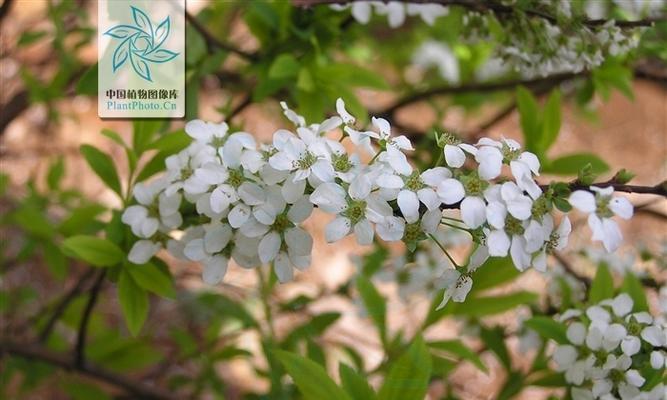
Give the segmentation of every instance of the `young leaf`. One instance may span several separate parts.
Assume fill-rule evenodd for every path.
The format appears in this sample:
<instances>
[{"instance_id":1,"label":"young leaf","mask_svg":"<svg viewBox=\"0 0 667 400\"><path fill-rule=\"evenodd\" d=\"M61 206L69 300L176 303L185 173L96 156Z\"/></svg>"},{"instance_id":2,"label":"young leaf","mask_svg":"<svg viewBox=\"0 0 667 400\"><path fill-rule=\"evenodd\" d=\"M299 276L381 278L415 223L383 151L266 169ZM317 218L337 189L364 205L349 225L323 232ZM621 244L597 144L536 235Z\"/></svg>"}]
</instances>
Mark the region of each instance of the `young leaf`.
<instances>
[{"instance_id":1,"label":"young leaf","mask_svg":"<svg viewBox=\"0 0 667 400\"><path fill-rule=\"evenodd\" d=\"M614 289L613 278L608 268L604 263L599 263L595 277L592 282L589 293L589 300L592 304L597 303L605 299L612 298L614 295Z\"/></svg>"},{"instance_id":2,"label":"young leaf","mask_svg":"<svg viewBox=\"0 0 667 400\"><path fill-rule=\"evenodd\" d=\"M511 371L511 361L508 350L504 341L504 332L501 327L497 327L490 329L482 327L480 333L480 337L487 347L492 351L493 351L507 371Z\"/></svg>"},{"instance_id":3,"label":"young leaf","mask_svg":"<svg viewBox=\"0 0 667 400\"><path fill-rule=\"evenodd\" d=\"M530 91L520 85L516 91L516 96L520 117L520 122L525 142L526 151L527 150L539 153L537 144L539 143L541 134L538 107L537 101Z\"/></svg>"},{"instance_id":4,"label":"young leaf","mask_svg":"<svg viewBox=\"0 0 667 400\"><path fill-rule=\"evenodd\" d=\"M146 150L149 143L151 142L154 135L164 123L164 120L158 119L150 119L148 120L137 120L133 121L133 148L138 156L140 155Z\"/></svg>"},{"instance_id":5,"label":"young leaf","mask_svg":"<svg viewBox=\"0 0 667 400\"><path fill-rule=\"evenodd\" d=\"M544 338L551 339L560 344L565 344L569 343L566 334L566 327L562 324L548 317L543 317L537 316L523 322L524 326L534 330L541 336Z\"/></svg>"},{"instance_id":6,"label":"young leaf","mask_svg":"<svg viewBox=\"0 0 667 400\"><path fill-rule=\"evenodd\" d=\"M422 338L417 336L407 350L391 367L378 393L378 399L387 400L423 399L427 391L432 368L432 363L431 356Z\"/></svg>"},{"instance_id":7,"label":"young leaf","mask_svg":"<svg viewBox=\"0 0 667 400\"><path fill-rule=\"evenodd\" d=\"M115 265L123 261L126 256L121 249L113 243L105 239L98 238L93 236L81 235L76 235L68 238L63 241L62 246L63 252L67 255L84 261L94 266L105 267Z\"/></svg>"},{"instance_id":8,"label":"young leaf","mask_svg":"<svg viewBox=\"0 0 667 400\"><path fill-rule=\"evenodd\" d=\"M596 173L603 173L609 170L609 165L597 156L591 153L576 153L557 158L545 164L543 170L545 172L561 175L576 175L582 168L588 164L591 164L591 172Z\"/></svg>"},{"instance_id":9,"label":"young leaf","mask_svg":"<svg viewBox=\"0 0 667 400\"><path fill-rule=\"evenodd\" d=\"M648 303L644 289L642 284L636 276L631 272L627 272L623 281L621 288L621 292L627 293L632 299L634 303L633 310L634 312L645 311L649 311Z\"/></svg>"},{"instance_id":10,"label":"young leaf","mask_svg":"<svg viewBox=\"0 0 667 400\"><path fill-rule=\"evenodd\" d=\"M494 296L477 297L469 298L463 303L450 302L443 310L447 314L474 317L480 317L502 313L520 306L532 303L536 301L538 297L535 293L524 291L519 291L510 294Z\"/></svg>"},{"instance_id":11,"label":"young leaf","mask_svg":"<svg viewBox=\"0 0 667 400\"><path fill-rule=\"evenodd\" d=\"M102 181L111 189L120 196L122 197L122 191L120 181L113 162L110 156L96 148L90 145L85 144L80 147L80 151L89 165Z\"/></svg>"},{"instance_id":12,"label":"young leaf","mask_svg":"<svg viewBox=\"0 0 667 400\"><path fill-rule=\"evenodd\" d=\"M339 366L339 373L341 380L342 387L343 387L353 400L371 400L376 398L376 395L373 389L369 385L367 380L346 364L340 363Z\"/></svg>"},{"instance_id":13,"label":"young leaf","mask_svg":"<svg viewBox=\"0 0 667 400\"><path fill-rule=\"evenodd\" d=\"M171 298L175 298L175 291L171 276L169 276L162 271L155 265L151 263L149 263L142 265L130 265L125 268L129 272L133 279L139 286L160 296Z\"/></svg>"},{"instance_id":14,"label":"young leaf","mask_svg":"<svg viewBox=\"0 0 667 400\"><path fill-rule=\"evenodd\" d=\"M278 56L272 63L268 73L268 77L274 79L280 79L285 78L296 77L299 71L300 67L299 63L290 53L285 53Z\"/></svg>"},{"instance_id":15,"label":"young leaf","mask_svg":"<svg viewBox=\"0 0 667 400\"><path fill-rule=\"evenodd\" d=\"M128 271L122 269L118 283L118 292L119 300L127 326L132 335L136 336L141 329L148 314L148 296L145 290L139 287Z\"/></svg>"},{"instance_id":16,"label":"young leaf","mask_svg":"<svg viewBox=\"0 0 667 400\"><path fill-rule=\"evenodd\" d=\"M378 329L382 342L386 343L386 305L385 300L377 291L370 280L361 275L357 279L357 288L368 313Z\"/></svg>"},{"instance_id":17,"label":"young leaf","mask_svg":"<svg viewBox=\"0 0 667 400\"><path fill-rule=\"evenodd\" d=\"M440 350L460 357L471 362L482 371L487 374L488 370L481 360L477 353L473 351L459 340L447 340L445 341L439 341L429 342L428 346L434 349Z\"/></svg>"},{"instance_id":18,"label":"young leaf","mask_svg":"<svg viewBox=\"0 0 667 400\"><path fill-rule=\"evenodd\" d=\"M519 393L522 389L524 385L523 377L523 373L515 371L511 371L506 380L497 398L499 400L508 400L512 398Z\"/></svg>"},{"instance_id":19,"label":"young leaf","mask_svg":"<svg viewBox=\"0 0 667 400\"><path fill-rule=\"evenodd\" d=\"M559 90L553 90L550 95L545 106L544 111L542 125L542 134L540 139L539 147L544 154L550 148L557 138L561 127L561 98Z\"/></svg>"},{"instance_id":20,"label":"young leaf","mask_svg":"<svg viewBox=\"0 0 667 400\"><path fill-rule=\"evenodd\" d=\"M313 361L293 353L275 349L274 354L285 368L306 400L352 400L328 375L322 366Z\"/></svg>"},{"instance_id":21,"label":"young leaf","mask_svg":"<svg viewBox=\"0 0 667 400\"><path fill-rule=\"evenodd\" d=\"M52 163L48 171L47 176L47 184L49 189L53 191L58 188L63 177L65 170L64 159L61 155Z\"/></svg>"}]
</instances>

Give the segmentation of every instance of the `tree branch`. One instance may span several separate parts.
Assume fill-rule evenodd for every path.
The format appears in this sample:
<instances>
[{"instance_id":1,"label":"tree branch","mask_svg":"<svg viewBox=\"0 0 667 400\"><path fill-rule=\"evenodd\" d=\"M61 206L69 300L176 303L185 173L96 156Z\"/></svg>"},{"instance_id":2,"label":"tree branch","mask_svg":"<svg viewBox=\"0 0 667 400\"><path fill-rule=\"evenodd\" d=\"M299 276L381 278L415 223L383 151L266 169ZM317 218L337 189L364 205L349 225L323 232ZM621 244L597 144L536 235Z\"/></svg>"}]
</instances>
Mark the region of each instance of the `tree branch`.
<instances>
[{"instance_id":1,"label":"tree branch","mask_svg":"<svg viewBox=\"0 0 667 400\"><path fill-rule=\"evenodd\" d=\"M555 25L559 22L556 17L540 10L530 9L525 9L514 6L509 6L493 1L457 0L402 0L406 3L424 4L422 3L439 4L445 6L458 6L472 11L481 12L489 12L501 17L522 13L528 16L541 19ZM622 28L632 28L653 26L656 22L664 22L666 18L648 18L637 20L593 19L583 19L577 22L589 27L598 27L613 21L615 26ZM300 6L310 6L332 4L347 4L363 0L294 0L295 5ZM386 3L391 0L378 0Z\"/></svg>"},{"instance_id":2,"label":"tree branch","mask_svg":"<svg viewBox=\"0 0 667 400\"><path fill-rule=\"evenodd\" d=\"M79 373L114 386L134 395L134 398L161 400L176 400L178 397L171 392L167 391L138 382L100 367L90 364L80 365L64 355L53 352L47 348L34 344L14 342L10 340L0 340L0 354L7 354L36 361L48 363L63 369Z\"/></svg>"},{"instance_id":3,"label":"tree branch","mask_svg":"<svg viewBox=\"0 0 667 400\"><path fill-rule=\"evenodd\" d=\"M38 341L42 343L46 342L52 331L57 321L67 308L70 303L80 294L89 278L94 274L95 270L91 268L79 278L75 285L67 292L57 304L53 312L45 325L38 335Z\"/></svg>"},{"instance_id":4,"label":"tree branch","mask_svg":"<svg viewBox=\"0 0 667 400\"><path fill-rule=\"evenodd\" d=\"M437 87L413 93L402 98L383 110L377 111L373 114L385 117L391 116L399 109L408 105L439 95L449 95L473 92L485 93L499 91L511 90L519 86L524 86L529 89L536 90L545 86L552 87L569 80L577 78L586 77L590 75L590 71L583 71L581 72L574 72L560 73L545 77L533 79L521 79L489 83L474 83L457 86L445 86Z\"/></svg>"},{"instance_id":5,"label":"tree branch","mask_svg":"<svg viewBox=\"0 0 667 400\"><path fill-rule=\"evenodd\" d=\"M203 36L209 53L212 53L213 49L217 48L223 50L236 54L248 61L256 61L258 58L256 54L248 53L220 40L210 33L192 14L185 12L185 17L192 27Z\"/></svg>"},{"instance_id":6,"label":"tree branch","mask_svg":"<svg viewBox=\"0 0 667 400\"><path fill-rule=\"evenodd\" d=\"M79 367L84 367L85 361L85 344L86 340L88 323L106 275L107 269L103 269L98 275L93 286L90 291L90 295L80 322L75 349L75 364Z\"/></svg>"}]
</instances>

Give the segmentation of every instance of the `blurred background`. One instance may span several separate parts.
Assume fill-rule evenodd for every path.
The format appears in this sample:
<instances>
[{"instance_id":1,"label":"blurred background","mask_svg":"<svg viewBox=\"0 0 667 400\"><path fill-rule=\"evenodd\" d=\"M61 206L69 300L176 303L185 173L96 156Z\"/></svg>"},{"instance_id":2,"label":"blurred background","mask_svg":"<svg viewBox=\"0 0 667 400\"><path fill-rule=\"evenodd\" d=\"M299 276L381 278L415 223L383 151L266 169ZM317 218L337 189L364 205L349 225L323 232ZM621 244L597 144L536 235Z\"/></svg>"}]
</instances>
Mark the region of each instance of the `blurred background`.
<instances>
[{"instance_id":1,"label":"blurred background","mask_svg":"<svg viewBox=\"0 0 667 400\"><path fill-rule=\"evenodd\" d=\"M356 115L383 115L391 119L395 132L409 134L419 145L415 163L432 161L433 130L452 132L471 142L482 136L524 138L514 93L519 84L528 88L541 105L553 90L561 92L560 134L547 153L550 160L574 153L594 153L598 180L608 180L622 167L635 174L634 185L655 185L667 178L667 72L664 36L639 30L634 34L640 44L610 62L573 71L522 71L508 57L494 59L493 46L508 46L506 40L476 41L463 16L468 10L453 7L432 26L411 15L398 27L390 27L385 15L376 13L366 25L355 20L349 9L339 10L305 1L247 2L188 0L187 63L187 119L222 120L267 142L277 128L289 128L277 101L284 100L314 123L333 113L336 95L351 93L358 99L351 107ZM147 319L138 337L128 334L113 282L103 284L89 323L87 358L104 368L182 398L293 398L295 392L266 357L267 335L285 349L302 349L334 370L341 359L356 363L377 386L388 354L372 315L359 297L354 283L359 271L378 263L371 280L386 302L386 331L408 337L416 333L438 293L435 280L448 264L441 254L428 261L413 259L402 245L359 247L352 237L327 245L320 228L329 218L318 214L307 226L315 241L312 266L289 283L260 288L257 271L231 267L222 285L207 288L200 280L201 266L162 254L175 288L169 299L150 295ZM133 121L99 119L96 108L96 33L97 3L85 0L3 0L0 10L0 151L2 199L0 302L3 340L34 340L50 351L65 354L73 346L96 271L60 253L58 243L72 232L101 232L121 202L95 175L79 152L81 144L91 144L111 156L121 177L128 175L124 148L100 133L104 128L116 132L127 143L132 143ZM572 281L574 297L595 274L596 265L604 261L621 281L627 272L661 283L667 279L665 268L667 203L660 197L628 195L637 208L636 217L622 225L626 245L613 256L605 255L600 245L591 243L585 221L575 221L570 251L544 275L533 270L512 276L486 294L495 295L532 292L541 296L484 317L484 323L518 333L507 340L513 372L531 368L535 350L519 331L521 320L530 317L532 308L551 305L550 296L558 291L548 283L556 275ZM472 352L443 358L443 380L432 380L429 398L497 399L508 383L508 371L475 335L480 328L467 317L455 314L434 322L422 335L430 340L462 339ZM3 353L0 369L3 399L63 399L142 398L124 387L76 369ZM661 14L663 1L571 2L600 18L642 19ZM269 72L280 54L290 54L300 67L316 71L318 65L355 65L340 76L315 76L316 91L302 89L302 72L278 79ZM514 398L531 399L562 395L562 389L523 386ZM442 233L456 257L465 257L470 245L453 231ZM595 77L624 76L626 81L588 88L594 68L609 69ZM435 88L437 94L391 109L399 100ZM551 170L541 180L577 175L579 164L565 171ZM185 119L164 123L161 133L182 130ZM658 310L658 285L647 292L653 309ZM64 303L60 316L47 330L50 315ZM665 34L665 22L648 29ZM572 276L562 271L563 264L575 270ZM495 64L503 68L485 77ZM489 370L478 368L479 359Z\"/></svg>"}]
</instances>

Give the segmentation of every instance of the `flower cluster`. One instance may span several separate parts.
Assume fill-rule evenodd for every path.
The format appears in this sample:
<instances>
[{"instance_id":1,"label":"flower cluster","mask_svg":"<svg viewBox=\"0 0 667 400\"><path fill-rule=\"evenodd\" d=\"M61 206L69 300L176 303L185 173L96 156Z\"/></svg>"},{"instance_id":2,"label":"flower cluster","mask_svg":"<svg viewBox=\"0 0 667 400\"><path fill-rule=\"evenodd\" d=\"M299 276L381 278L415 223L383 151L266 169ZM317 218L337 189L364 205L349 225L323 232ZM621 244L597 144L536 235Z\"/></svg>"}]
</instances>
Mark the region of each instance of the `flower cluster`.
<instances>
[{"instance_id":1,"label":"flower cluster","mask_svg":"<svg viewBox=\"0 0 667 400\"><path fill-rule=\"evenodd\" d=\"M340 11L350 8L351 14L356 21L362 24L367 24L374 13L387 17L388 23L390 27L395 28L400 27L405 21L407 16L418 16L429 25L433 25L436 19L440 17L448 14L448 8L442 5L435 3L405 3L398 1L391 1L387 2L379 1L356 1L349 4L332 4L330 7L335 10Z\"/></svg>"},{"instance_id":2,"label":"flower cluster","mask_svg":"<svg viewBox=\"0 0 667 400\"><path fill-rule=\"evenodd\" d=\"M334 218L323 228L327 242L333 243L352 233L360 245L369 245L378 237L385 241L403 241L411 252L425 239L434 240L455 267L444 271L441 284L445 289L445 300L463 301L472 284L471 273L490 257L510 256L519 271L532 267L545 272L547 254L565 247L571 228L569 217L563 216L557 226L553 199L559 194L551 187L541 187L534 181L541 165L534 154L522 151L518 143L510 139L495 140L484 138L474 145L464 144L448 133L437 136L444 164L420 171L409 162L406 154L414 149L408 137L392 135L390 123L385 119L373 117L371 131L355 125L357 119L348 112L342 99L337 99L337 114L320 123L307 125L304 118L282 103L285 115L295 126L294 131L283 129L274 132L272 144L260 144L247 132L230 132L227 125L194 120L187 123L185 131L194 140L186 149L166 159L166 173L151 182L137 184L133 191L137 204L126 208L122 219L139 239L130 252L129 260L138 264L146 263L159 249L166 247L173 255L204 264L203 280L215 284L224 277L230 259L246 269L271 263L280 282L293 279L293 268L304 269L310 265L313 239L303 226L315 207ZM465 265L457 265L435 235L441 225L470 233L477 249ZM605 240L611 215L604 210L618 213L620 202L607 197L606 190L598 190L597 209L581 208L587 212L594 212L605 233L600 235L594 232L594 239ZM443 209L460 209L460 219L443 214ZM577 207L582 196L576 191L572 196Z\"/></svg>"},{"instance_id":3,"label":"flower cluster","mask_svg":"<svg viewBox=\"0 0 667 400\"><path fill-rule=\"evenodd\" d=\"M654 374L661 377L665 370L667 359L667 329L664 322L653 318L648 312L633 312L634 303L628 294L623 293L612 299L605 300L586 309L584 314L579 310L569 310L563 313L560 320L568 323L566 334L569 343L558 345L553 355L558 371L564 372L566 381L572 385L572 399L648 399L657 400L664 399L667 394L664 384L649 383L649 375Z\"/></svg>"}]
</instances>

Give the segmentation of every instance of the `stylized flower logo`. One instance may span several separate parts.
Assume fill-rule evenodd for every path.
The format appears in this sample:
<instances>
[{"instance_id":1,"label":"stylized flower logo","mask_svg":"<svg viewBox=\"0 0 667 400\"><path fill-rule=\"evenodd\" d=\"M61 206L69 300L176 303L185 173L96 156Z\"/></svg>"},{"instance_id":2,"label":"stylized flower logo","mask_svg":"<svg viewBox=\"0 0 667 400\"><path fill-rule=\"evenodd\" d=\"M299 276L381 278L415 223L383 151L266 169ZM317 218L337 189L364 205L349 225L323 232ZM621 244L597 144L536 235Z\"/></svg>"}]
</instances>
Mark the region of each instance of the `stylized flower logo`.
<instances>
[{"instance_id":1,"label":"stylized flower logo","mask_svg":"<svg viewBox=\"0 0 667 400\"><path fill-rule=\"evenodd\" d=\"M166 63L180 54L161 47L170 34L170 20L169 15L154 29L150 18L141 9L131 6L134 21L136 25L116 25L103 34L122 40L113 53L112 69L114 73L129 59L134 71L145 80L152 82L151 72L148 63Z\"/></svg>"}]
</instances>

